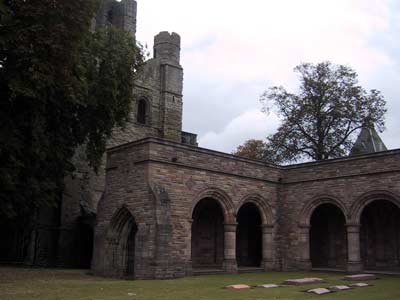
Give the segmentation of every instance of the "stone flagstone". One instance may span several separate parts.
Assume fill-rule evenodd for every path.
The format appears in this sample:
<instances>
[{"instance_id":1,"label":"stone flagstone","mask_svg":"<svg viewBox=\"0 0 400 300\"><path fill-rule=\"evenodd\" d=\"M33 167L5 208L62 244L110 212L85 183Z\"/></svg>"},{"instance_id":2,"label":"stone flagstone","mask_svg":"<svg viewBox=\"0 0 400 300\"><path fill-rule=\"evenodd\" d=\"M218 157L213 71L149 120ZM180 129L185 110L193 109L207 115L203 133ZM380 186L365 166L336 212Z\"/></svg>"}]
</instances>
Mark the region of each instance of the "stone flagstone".
<instances>
[{"instance_id":1,"label":"stone flagstone","mask_svg":"<svg viewBox=\"0 0 400 300\"><path fill-rule=\"evenodd\" d=\"M354 275L349 275L344 277L345 280L356 281L373 280L377 279L376 275L372 274L356 274Z\"/></svg>"},{"instance_id":2,"label":"stone flagstone","mask_svg":"<svg viewBox=\"0 0 400 300\"><path fill-rule=\"evenodd\" d=\"M231 285L224 287L227 289L239 290L246 289L250 289L250 286L243 284L234 284L236 285Z\"/></svg>"},{"instance_id":3,"label":"stone flagstone","mask_svg":"<svg viewBox=\"0 0 400 300\"><path fill-rule=\"evenodd\" d=\"M311 293L319 295L322 295L327 294L332 292L328 289L324 288L316 288L314 289L308 290L307 293Z\"/></svg>"},{"instance_id":4,"label":"stone flagstone","mask_svg":"<svg viewBox=\"0 0 400 300\"><path fill-rule=\"evenodd\" d=\"M349 285L352 287L366 287L371 286L369 284L365 283L356 283Z\"/></svg>"},{"instance_id":5,"label":"stone flagstone","mask_svg":"<svg viewBox=\"0 0 400 300\"><path fill-rule=\"evenodd\" d=\"M284 284L291 285L296 285L311 284L320 283L324 282L324 280L320 278L301 278L299 279L288 279L284 281Z\"/></svg>"},{"instance_id":6,"label":"stone flagstone","mask_svg":"<svg viewBox=\"0 0 400 300\"><path fill-rule=\"evenodd\" d=\"M279 285L273 284L265 284L263 285L258 285L257 287L261 288L265 288L269 289L271 288L275 288L279 287Z\"/></svg>"},{"instance_id":7,"label":"stone flagstone","mask_svg":"<svg viewBox=\"0 0 400 300\"><path fill-rule=\"evenodd\" d=\"M351 287L344 285L338 285L336 286L332 286L328 288L332 291L342 291L351 289Z\"/></svg>"}]
</instances>

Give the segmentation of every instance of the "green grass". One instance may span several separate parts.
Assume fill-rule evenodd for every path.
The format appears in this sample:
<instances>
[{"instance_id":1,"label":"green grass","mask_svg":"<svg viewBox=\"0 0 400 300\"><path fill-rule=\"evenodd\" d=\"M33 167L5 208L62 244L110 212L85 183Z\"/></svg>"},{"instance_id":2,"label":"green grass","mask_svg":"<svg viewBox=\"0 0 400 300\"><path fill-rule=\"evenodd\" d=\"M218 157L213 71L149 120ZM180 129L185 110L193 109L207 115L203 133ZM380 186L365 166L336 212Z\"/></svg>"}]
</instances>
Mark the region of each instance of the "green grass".
<instances>
[{"instance_id":1,"label":"green grass","mask_svg":"<svg viewBox=\"0 0 400 300\"><path fill-rule=\"evenodd\" d=\"M325 300L343 299L350 300L400 300L400 276L380 276L379 280L370 282L375 286L365 288L361 288L319 296L307 294L301 291L315 287L325 287L345 283L341 279L344 274L328 273L289 273L285 272L277 273L260 273L233 275L223 275L190 277L172 280L150 280L144 281L140 280L134 281L107 279L86 275L85 271L77 270L29 269L0 267L0 300L27 299L56 300L87 300L91 299L118 300L122 299L131 300L147 300L152 299L175 300L215 300L239 300L243 299L250 300L266 299L273 300ZM226 285L242 283L252 285L271 283L282 283L286 278L319 277L324 279L328 282L321 284L290 287L283 287L275 289L256 289L236 291L223 289ZM134 296L128 296L128 293L134 293Z\"/></svg>"}]
</instances>

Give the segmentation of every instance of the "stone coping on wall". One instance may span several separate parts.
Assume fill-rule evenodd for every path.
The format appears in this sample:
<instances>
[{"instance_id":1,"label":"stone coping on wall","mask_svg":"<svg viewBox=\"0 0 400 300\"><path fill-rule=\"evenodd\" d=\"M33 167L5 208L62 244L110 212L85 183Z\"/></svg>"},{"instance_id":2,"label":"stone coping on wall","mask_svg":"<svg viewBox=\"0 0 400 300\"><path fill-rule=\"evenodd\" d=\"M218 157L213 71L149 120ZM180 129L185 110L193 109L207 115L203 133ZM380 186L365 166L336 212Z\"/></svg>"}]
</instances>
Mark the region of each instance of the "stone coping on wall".
<instances>
[{"instance_id":1,"label":"stone coping on wall","mask_svg":"<svg viewBox=\"0 0 400 300\"><path fill-rule=\"evenodd\" d=\"M281 165L269 163L259 160L251 159L238 156L231 154L209 149L180 143L160 138L154 137L149 137L135 141L130 142L117 146L107 149L107 152L115 152L136 145L147 143L156 143L160 144L171 145L179 148L190 149L190 150L233 159L257 164L279 169L287 169L302 168L317 165L322 165L335 163L339 161L346 161L364 159L374 157L388 156L393 155L400 154L400 149L396 149L373 153L367 154L361 154L357 155L338 158L324 160L322 161L315 161L289 165Z\"/></svg>"},{"instance_id":2,"label":"stone coping on wall","mask_svg":"<svg viewBox=\"0 0 400 300\"><path fill-rule=\"evenodd\" d=\"M333 159L322 161L311 162L285 166L281 166L261 161L249 159L217 151L180 143L160 138L149 137L140 140L128 143L108 149L109 154L120 152L133 147L148 144L154 144L173 148L179 150L198 153L200 155L204 155L234 161L239 163L238 168L241 168L240 163L244 163L243 167L247 168L254 165L254 174L250 175L246 172L239 174L235 171L218 168L211 168L204 166L200 167L206 171L219 172L228 174L244 176L253 179L257 179L277 183L287 184L311 181L325 180L391 172L400 172L400 149L386 151L375 153ZM266 178L263 176L255 176L260 167L276 172L275 176ZM199 168L199 166L192 162L182 163L171 161L167 162L183 167L188 167ZM167 161L160 160L152 158L147 159L155 162L166 163Z\"/></svg>"},{"instance_id":3,"label":"stone coping on wall","mask_svg":"<svg viewBox=\"0 0 400 300\"><path fill-rule=\"evenodd\" d=\"M211 155L226 158L245 162L261 166L264 166L277 169L282 169L282 166L277 165L269 163L262 161L250 159L222 152L185 144L179 143L172 141L164 139L153 137L150 137L121 145L107 149L107 152L110 153L122 151L124 149L134 146L149 143L156 143L156 144L172 146L178 148Z\"/></svg>"},{"instance_id":4,"label":"stone coping on wall","mask_svg":"<svg viewBox=\"0 0 400 300\"><path fill-rule=\"evenodd\" d=\"M339 162L352 161L356 160L374 158L379 157L396 155L400 155L400 149L392 149L394 150L390 150L372 153L366 154L362 154L337 158L324 160L320 161L315 161L307 162L296 164L291 165L281 166L281 168L285 169L306 168L311 166L322 165L330 164Z\"/></svg>"}]
</instances>

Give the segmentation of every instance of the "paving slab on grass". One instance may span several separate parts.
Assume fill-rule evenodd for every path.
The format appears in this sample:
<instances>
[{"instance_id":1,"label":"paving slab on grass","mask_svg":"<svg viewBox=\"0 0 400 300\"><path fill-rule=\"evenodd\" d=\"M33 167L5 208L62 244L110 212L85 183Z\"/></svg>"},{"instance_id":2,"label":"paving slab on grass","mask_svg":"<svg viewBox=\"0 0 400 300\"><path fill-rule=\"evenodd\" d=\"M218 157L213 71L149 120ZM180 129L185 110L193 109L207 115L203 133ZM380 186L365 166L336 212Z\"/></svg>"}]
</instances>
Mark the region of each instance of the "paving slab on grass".
<instances>
[{"instance_id":1,"label":"paving slab on grass","mask_svg":"<svg viewBox=\"0 0 400 300\"><path fill-rule=\"evenodd\" d=\"M356 283L349 285L352 287L366 287L370 286L370 284L364 283Z\"/></svg>"},{"instance_id":2,"label":"paving slab on grass","mask_svg":"<svg viewBox=\"0 0 400 300\"><path fill-rule=\"evenodd\" d=\"M356 281L374 280L378 278L377 277L375 274L356 274L354 275L349 275L344 277L345 280Z\"/></svg>"},{"instance_id":3,"label":"paving slab on grass","mask_svg":"<svg viewBox=\"0 0 400 300\"><path fill-rule=\"evenodd\" d=\"M259 285L256 287L261 288L267 288L265 289L275 288L279 287L279 285L273 284L262 284L264 285Z\"/></svg>"},{"instance_id":4,"label":"paving slab on grass","mask_svg":"<svg viewBox=\"0 0 400 300\"><path fill-rule=\"evenodd\" d=\"M289 285L296 285L313 284L320 283L324 282L324 280L320 278L301 278L299 279L288 279L284 281L284 284Z\"/></svg>"},{"instance_id":5,"label":"paving slab on grass","mask_svg":"<svg viewBox=\"0 0 400 300\"><path fill-rule=\"evenodd\" d=\"M251 287L247 285L243 284L234 284L236 285L231 285L224 287L227 289L237 290L250 289Z\"/></svg>"},{"instance_id":6,"label":"paving slab on grass","mask_svg":"<svg viewBox=\"0 0 400 300\"><path fill-rule=\"evenodd\" d=\"M333 292L326 288L314 288L316 289L311 289L306 292L308 293L312 293L318 295L322 295L330 293L331 293Z\"/></svg>"},{"instance_id":7,"label":"paving slab on grass","mask_svg":"<svg viewBox=\"0 0 400 300\"><path fill-rule=\"evenodd\" d=\"M350 286L342 285L338 285L336 286L332 286L328 288L332 291L341 291L350 290L351 288Z\"/></svg>"}]
</instances>

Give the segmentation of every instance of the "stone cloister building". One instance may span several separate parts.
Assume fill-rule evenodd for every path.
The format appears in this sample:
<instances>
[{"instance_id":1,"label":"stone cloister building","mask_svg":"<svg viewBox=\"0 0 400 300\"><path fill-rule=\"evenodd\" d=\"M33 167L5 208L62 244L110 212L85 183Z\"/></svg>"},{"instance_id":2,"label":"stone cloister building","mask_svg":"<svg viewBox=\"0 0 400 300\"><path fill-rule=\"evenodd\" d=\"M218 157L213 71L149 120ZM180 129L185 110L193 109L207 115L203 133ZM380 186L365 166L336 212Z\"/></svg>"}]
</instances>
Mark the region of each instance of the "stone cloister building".
<instances>
[{"instance_id":1,"label":"stone cloister building","mask_svg":"<svg viewBox=\"0 0 400 300\"><path fill-rule=\"evenodd\" d=\"M82 163L77 177L68 181L60 212L52 214L54 222L48 218L37 226L35 239L43 242L28 249L35 249L36 264L75 267L91 267L95 275L135 278L174 278L207 272L226 273L254 270L266 271L283 270L337 269L352 272L368 270L400 271L400 150L387 151L374 130L370 128L363 129L351 157L286 166L280 166L247 159L198 147L195 134L182 132L183 84L183 69L180 63L180 36L175 33L161 32L154 38L154 57L147 62L135 85L137 100L133 105L131 120L125 130L116 130L110 142L104 171L95 177ZM96 26L104 26L110 23L128 30L134 38L136 30L136 2L132 0L117 1L104 1L96 20Z\"/></svg>"},{"instance_id":2,"label":"stone cloister building","mask_svg":"<svg viewBox=\"0 0 400 300\"><path fill-rule=\"evenodd\" d=\"M400 270L400 151L381 151L386 149L374 130L364 129L353 153L358 155L339 159L288 166L284 167L246 159L197 147L195 135L182 132L182 100L183 72L180 63L180 37L174 33L162 32L154 39L154 57L148 61L141 77L137 83L138 98L128 130L116 132L113 145L107 152L104 193L98 204L92 265L93 273L108 276L142 278L162 278L181 277L204 271L233 273L250 268L262 270L309 270L313 268L339 269L355 272L365 269ZM122 136L124 143L117 139Z\"/></svg>"},{"instance_id":3,"label":"stone cloister building","mask_svg":"<svg viewBox=\"0 0 400 300\"><path fill-rule=\"evenodd\" d=\"M366 270L399 270L400 240L400 151L396 150L320 162L283 167L270 165L163 139L147 138L110 149L108 155L105 195L99 203L92 266L96 274L111 276L133 275L137 278L169 278L189 275L199 269L211 269L234 273L241 267L259 267L266 271L275 270L309 270L313 267L347 270L351 272Z\"/></svg>"}]
</instances>

